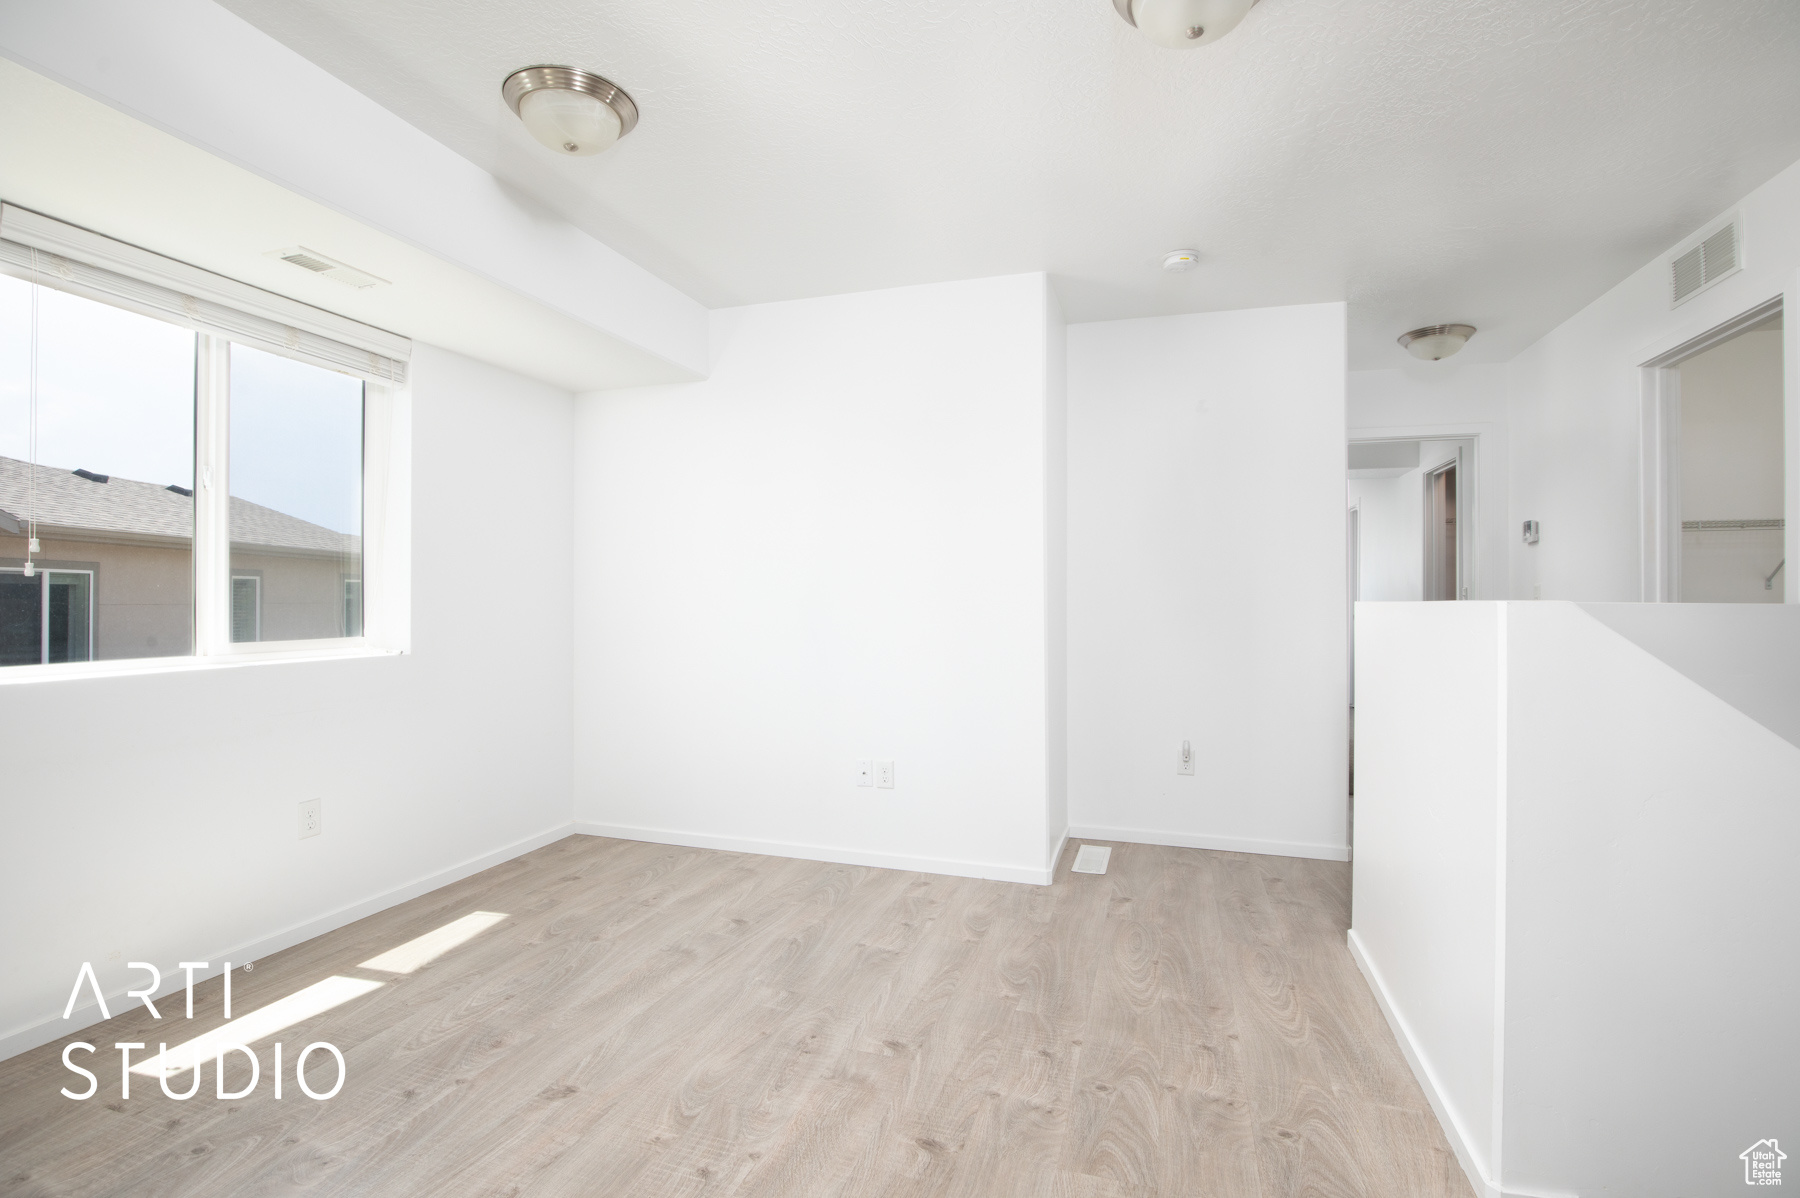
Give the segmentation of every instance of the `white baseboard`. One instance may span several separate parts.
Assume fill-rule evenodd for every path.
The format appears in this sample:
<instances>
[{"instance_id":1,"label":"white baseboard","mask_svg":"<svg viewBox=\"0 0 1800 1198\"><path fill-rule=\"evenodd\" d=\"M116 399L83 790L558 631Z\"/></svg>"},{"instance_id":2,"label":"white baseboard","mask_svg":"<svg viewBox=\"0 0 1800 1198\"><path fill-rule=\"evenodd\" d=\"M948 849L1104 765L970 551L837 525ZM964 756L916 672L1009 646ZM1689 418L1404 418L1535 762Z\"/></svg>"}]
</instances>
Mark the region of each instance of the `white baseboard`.
<instances>
[{"instance_id":1,"label":"white baseboard","mask_svg":"<svg viewBox=\"0 0 1800 1198\"><path fill-rule=\"evenodd\" d=\"M1490 1179L1477 1161L1465 1130L1450 1111L1434 1073L1421 1055L1409 1026L1399 1012L1385 983L1354 928L1347 933L1347 943L1353 959L1369 984L1381 1010L1475 1192L1483 1198L1579 1198L1572 1192L1530 1191L1507 1187Z\"/></svg>"},{"instance_id":2,"label":"white baseboard","mask_svg":"<svg viewBox=\"0 0 1800 1198\"><path fill-rule=\"evenodd\" d=\"M1076 825L1069 829L1068 838L1206 849L1346 862L1352 858L1349 846L1265 840L1137 829Z\"/></svg>"},{"instance_id":3,"label":"white baseboard","mask_svg":"<svg viewBox=\"0 0 1800 1198\"><path fill-rule=\"evenodd\" d=\"M1448 1108L1434 1073L1421 1056L1409 1026L1400 1014L1378 969L1369 958L1356 930L1352 927L1347 934L1348 950L1368 983L1414 1075L1421 1087L1473 1189L1484 1198L1495 1198L1496 1190L1477 1162L1464 1129Z\"/></svg>"},{"instance_id":4,"label":"white baseboard","mask_svg":"<svg viewBox=\"0 0 1800 1198\"><path fill-rule=\"evenodd\" d=\"M816 861L1041 885L1050 884L1055 862L1046 867L1025 867L857 850L836 847L694 833L662 829L577 821L571 829L576 833L675 846L721 850Z\"/></svg>"},{"instance_id":5,"label":"white baseboard","mask_svg":"<svg viewBox=\"0 0 1800 1198\"><path fill-rule=\"evenodd\" d=\"M224 961L252 962L447 885L570 836L575 829L565 823L506 846L272 934L208 953L206 960L220 963L220 968L195 973L196 982L220 974ZM0 1035L0 1061L73 1034L103 1020L99 1006L92 1002L73 1011L67 1019L55 1015ZM174 961L158 963L166 982L151 998L157 999L184 989L187 979ZM105 998L114 1015L138 1000L127 998L124 987Z\"/></svg>"},{"instance_id":6,"label":"white baseboard","mask_svg":"<svg viewBox=\"0 0 1800 1198\"><path fill-rule=\"evenodd\" d=\"M1066 827L1058 839L1055 849L1050 855L1048 864L1050 873L1050 879L1053 883L1055 872L1068 843L1071 838L1071 833Z\"/></svg>"}]
</instances>

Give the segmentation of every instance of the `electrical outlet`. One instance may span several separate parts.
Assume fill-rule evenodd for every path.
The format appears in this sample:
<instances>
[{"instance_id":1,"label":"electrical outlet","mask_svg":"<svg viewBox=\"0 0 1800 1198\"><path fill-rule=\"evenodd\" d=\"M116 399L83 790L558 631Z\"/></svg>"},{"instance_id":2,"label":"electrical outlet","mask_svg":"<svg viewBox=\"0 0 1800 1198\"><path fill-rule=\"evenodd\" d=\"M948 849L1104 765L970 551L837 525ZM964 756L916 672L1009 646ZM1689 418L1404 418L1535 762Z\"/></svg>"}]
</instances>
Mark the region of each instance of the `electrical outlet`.
<instances>
[{"instance_id":1,"label":"electrical outlet","mask_svg":"<svg viewBox=\"0 0 1800 1198\"><path fill-rule=\"evenodd\" d=\"M872 760L865 759L857 761L857 777L856 786L861 787L871 787L874 783L874 766Z\"/></svg>"},{"instance_id":2,"label":"electrical outlet","mask_svg":"<svg viewBox=\"0 0 1800 1198\"><path fill-rule=\"evenodd\" d=\"M1184 739L1181 744L1177 771L1179 775L1194 775L1194 756L1190 741Z\"/></svg>"},{"instance_id":3,"label":"electrical outlet","mask_svg":"<svg viewBox=\"0 0 1800 1198\"><path fill-rule=\"evenodd\" d=\"M890 789L895 788L895 766L893 761L875 761L876 787Z\"/></svg>"},{"instance_id":4,"label":"electrical outlet","mask_svg":"<svg viewBox=\"0 0 1800 1198\"><path fill-rule=\"evenodd\" d=\"M321 799L303 800L299 805L299 826L298 835L301 839L319 835L322 828Z\"/></svg>"}]
</instances>

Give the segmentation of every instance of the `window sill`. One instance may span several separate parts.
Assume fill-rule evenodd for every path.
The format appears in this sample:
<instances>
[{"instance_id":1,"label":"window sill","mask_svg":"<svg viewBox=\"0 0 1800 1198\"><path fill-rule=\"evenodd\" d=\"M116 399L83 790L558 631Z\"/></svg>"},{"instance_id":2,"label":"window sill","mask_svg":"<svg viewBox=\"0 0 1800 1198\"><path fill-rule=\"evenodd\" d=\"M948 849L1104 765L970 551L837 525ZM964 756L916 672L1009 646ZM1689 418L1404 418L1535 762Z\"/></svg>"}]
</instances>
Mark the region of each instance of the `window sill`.
<instances>
[{"instance_id":1,"label":"window sill","mask_svg":"<svg viewBox=\"0 0 1800 1198\"><path fill-rule=\"evenodd\" d=\"M108 661L29 665L0 668L0 686L83 679L127 677L207 671L280 663L330 661L403 656L403 651L362 645L335 644L316 648L296 649L288 648L263 652L246 651L204 656L126 659Z\"/></svg>"}]
</instances>

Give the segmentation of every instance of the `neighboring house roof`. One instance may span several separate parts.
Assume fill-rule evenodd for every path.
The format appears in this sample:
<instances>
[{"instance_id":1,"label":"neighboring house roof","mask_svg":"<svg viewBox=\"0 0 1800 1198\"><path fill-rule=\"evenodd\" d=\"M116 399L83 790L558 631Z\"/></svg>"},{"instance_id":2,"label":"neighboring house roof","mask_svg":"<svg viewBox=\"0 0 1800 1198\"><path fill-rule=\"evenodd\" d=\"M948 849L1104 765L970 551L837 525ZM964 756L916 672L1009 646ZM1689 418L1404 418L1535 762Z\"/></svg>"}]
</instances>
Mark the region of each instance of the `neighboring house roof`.
<instances>
[{"instance_id":1,"label":"neighboring house roof","mask_svg":"<svg viewBox=\"0 0 1800 1198\"><path fill-rule=\"evenodd\" d=\"M65 468L41 466L36 468L34 516L43 537L65 532L103 539L105 534L188 541L193 537L194 500L159 484L112 476L102 484ZM229 499L232 544L308 554L359 554L360 536L337 532L235 496ZM25 523L28 463L0 455L0 532L17 532Z\"/></svg>"}]
</instances>

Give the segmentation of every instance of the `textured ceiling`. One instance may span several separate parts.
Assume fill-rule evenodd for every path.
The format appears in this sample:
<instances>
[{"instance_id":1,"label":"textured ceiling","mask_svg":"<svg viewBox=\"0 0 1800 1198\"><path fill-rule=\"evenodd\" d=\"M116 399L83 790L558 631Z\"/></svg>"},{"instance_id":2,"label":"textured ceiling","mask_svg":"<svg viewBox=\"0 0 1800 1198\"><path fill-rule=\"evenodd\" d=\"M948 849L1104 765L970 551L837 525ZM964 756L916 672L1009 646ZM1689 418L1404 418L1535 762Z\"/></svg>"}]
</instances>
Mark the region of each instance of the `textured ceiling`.
<instances>
[{"instance_id":1,"label":"textured ceiling","mask_svg":"<svg viewBox=\"0 0 1800 1198\"><path fill-rule=\"evenodd\" d=\"M1070 321L1350 299L1352 366L1365 369L1409 362L1392 338L1419 324L1466 320L1482 329L1463 360L1502 361L1800 155L1800 2L1778 0L1263 0L1229 38L1190 52L1160 50L1122 23L1104 0L227 0L225 6L711 307L1036 270L1051 271ZM603 73L631 92L644 113L637 131L599 158L568 160L543 151L503 106L498 87L512 69L561 62ZM1186 276L1160 272L1163 252L1196 246L1203 264Z\"/></svg>"}]
</instances>

